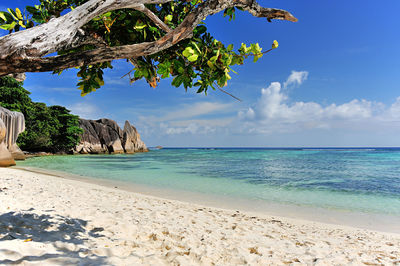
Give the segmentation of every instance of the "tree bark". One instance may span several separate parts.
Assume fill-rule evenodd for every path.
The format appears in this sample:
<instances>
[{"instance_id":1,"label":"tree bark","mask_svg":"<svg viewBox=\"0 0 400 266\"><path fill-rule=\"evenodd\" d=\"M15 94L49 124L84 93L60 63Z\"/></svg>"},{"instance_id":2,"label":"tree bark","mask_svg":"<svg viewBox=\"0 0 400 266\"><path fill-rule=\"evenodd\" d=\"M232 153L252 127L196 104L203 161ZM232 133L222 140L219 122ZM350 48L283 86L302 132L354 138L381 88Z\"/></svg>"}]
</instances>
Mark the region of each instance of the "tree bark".
<instances>
[{"instance_id":1,"label":"tree bark","mask_svg":"<svg viewBox=\"0 0 400 266\"><path fill-rule=\"evenodd\" d=\"M144 4L154 4L165 3L172 0L89 0L89 1L66 14L41 25L22 31L10 34L0 38L0 76L13 73L54 71L118 59L125 59L154 54L170 47L182 40L190 38L195 27L208 16L232 7L240 7L257 17L263 17L269 20L274 19L286 20L294 22L298 20L291 14L284 10L260 7L255 0L207 0L197 6L176 29L171 30L158 18L151 11L144 7ZM157 26L165 31L166 35L156 41L113 47L99 46L93 50L58 56L44 57L47 55L59 51L76 47L88 42L94 43L81 28L92 19L110 11L124 8L132 8L142 12L155 22Z\"/></svg>"}]
</instances>

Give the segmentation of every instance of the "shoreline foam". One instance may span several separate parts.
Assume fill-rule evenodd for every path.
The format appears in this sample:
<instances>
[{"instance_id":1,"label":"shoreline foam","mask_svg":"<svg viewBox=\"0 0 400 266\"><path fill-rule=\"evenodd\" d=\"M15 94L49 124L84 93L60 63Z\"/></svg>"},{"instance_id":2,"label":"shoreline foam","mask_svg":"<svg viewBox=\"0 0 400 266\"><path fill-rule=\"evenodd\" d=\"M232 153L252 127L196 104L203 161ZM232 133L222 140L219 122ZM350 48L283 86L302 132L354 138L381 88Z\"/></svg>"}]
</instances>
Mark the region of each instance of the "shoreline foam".
<instances>
[{"instance_id":1,"label":"shoreline foam","mask_svg":"<svg viewBox=\"0 0 400 266\"><path fill-rule=\"evenodd\" d=\"M387 264L400 263L400 234L384 233L368 230L281 217L253 214L245 212L207 207L196 204L144 195L101 185L14 169L0 169L1 190L0 195L0 264L23 263L34 263L61 264L72 263L113 264L181 264L185 265L202 264L275 264L290 263L319 264L377 263Z\"/></svg>"}]
</instances>

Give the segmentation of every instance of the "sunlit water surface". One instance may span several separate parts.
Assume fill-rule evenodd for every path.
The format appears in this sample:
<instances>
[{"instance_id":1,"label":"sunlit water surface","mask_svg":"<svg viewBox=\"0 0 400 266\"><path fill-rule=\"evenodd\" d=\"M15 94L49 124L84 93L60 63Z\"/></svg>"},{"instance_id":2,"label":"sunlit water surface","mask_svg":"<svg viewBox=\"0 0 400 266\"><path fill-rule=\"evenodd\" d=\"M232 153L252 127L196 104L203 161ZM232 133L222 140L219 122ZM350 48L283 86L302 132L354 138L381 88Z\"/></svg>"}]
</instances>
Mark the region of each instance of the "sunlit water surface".
<instances>
[{"instance_id":1,"label":"sunlit water surface","mask_svg":"<svg viewBox=\"0 0 400 266\"><path fill-rule=\"evenodd\" d=\"M324 208L382 214L400 215L400 149L251 149L164 149L130 155L90 155L38 157L18 162L18 166L39 168L59 171L96 178L121 181L154 187L201 193L205 195L220 195L239 199Z\"/></svg>"}]
</instances>

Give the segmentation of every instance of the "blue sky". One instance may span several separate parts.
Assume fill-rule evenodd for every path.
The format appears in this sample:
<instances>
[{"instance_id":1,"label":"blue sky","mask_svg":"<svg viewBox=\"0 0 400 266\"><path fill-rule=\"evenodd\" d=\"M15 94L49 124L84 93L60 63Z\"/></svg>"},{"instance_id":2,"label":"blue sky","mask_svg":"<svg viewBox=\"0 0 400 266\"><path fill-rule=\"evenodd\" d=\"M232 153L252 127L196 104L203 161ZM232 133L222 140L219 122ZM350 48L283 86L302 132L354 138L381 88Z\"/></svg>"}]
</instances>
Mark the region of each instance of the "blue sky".
<instances>
[{"instance_id":1,"label":"blue sky","mask_svg":"<svg viewBox=\"0 0 400 266\"><path fill-rule=\"evenodd\" d=\"M114 69L105 73L106 86L82 98L75 85L77 81L75 69L67 71L60 76L44 73L28 73L25 88L32 92L32 99L51 105L56 104L66 106L74 113L86 118L95 119L103 117L114 119L122 126L126 119L136 125L146 144L150 146L248 146L261 147L326 146L400 146L400 48L399 21L397 12L400 8L399 0L389 0L384 2L355 0L349 1L285 0L259 1L261 5L289 10L300 20L296 23L277 21L271 23L243 12L238 12L235 21L230 22L220 14L207 18L206 23L210 32L219 40L227 44L232 43L238 48L241 42L258 42L264 49L268 49L275 38L281 46L254 63L249 60L245 65L235 68L239 75L233 75L229 84L225 89L244 101L240 102L218 91L212 91L206 96L170 86L171 80L163 80L155 90L142 81L130 85L127 79L119 78L131 69L130 65L122 61L114 62ZM1 0L0 10L36 4L34 0Z\"/></svg>"}]
</instances>

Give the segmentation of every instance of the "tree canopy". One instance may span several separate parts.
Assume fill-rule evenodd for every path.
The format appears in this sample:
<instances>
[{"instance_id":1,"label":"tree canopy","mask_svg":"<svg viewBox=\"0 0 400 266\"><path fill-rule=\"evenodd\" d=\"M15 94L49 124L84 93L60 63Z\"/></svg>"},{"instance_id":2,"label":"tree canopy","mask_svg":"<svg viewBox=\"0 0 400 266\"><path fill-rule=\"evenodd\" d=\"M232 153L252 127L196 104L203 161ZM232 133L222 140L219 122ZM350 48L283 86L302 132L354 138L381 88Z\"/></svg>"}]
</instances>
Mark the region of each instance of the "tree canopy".
<instances>
[{"instance_id":1,"label":"tree canopy","mask_svg":"<svg viewBox=\"0 0 400 266\"><path fill-rule=\"evenodd\" d=\"M0 38L0 76L12 73L53 71L60 74L64 69L77 67L79 80L78 85L84 95L103 86L103 69L112 68L112 61L116 59L125 59L132 65L132 70L127 74L132 82L143 78L154 88L161 78L172 77L172 85L177 87L182 86L186 89L194 87L200 92L206 92L210 88L223 88L231 78L232 66L243 64L246 58L251 57L255 63L264 54L277 47L278 43L274 41L271 48L263 52L259 44L243 44L235 49L232 44L226 45L217 40L209 33L203 20L208 16L223 11L230 21L234 19L236 10L246 11L257 17L263 17L269 20L276 19L298 21L293 15L286 11L278 9L262 7L254 0L85 0L38 0L38 5L28 6L22 11L18 8L0 12L0 28L11 33Z\"/></svg>"},{"instance_id":2,"label":"tree canopy","mask_svg":"<svg viewBox=\"0 0 400 266\"><path fill-rule=\"evenodd\" d=\"M70 114L69 110L61 106L52 106L48 107L43 103L33 102L29 96L31 93L22 87L22 82L17 81L11 77L0 77L0 106L8 109L14 111L22 112L25 117L26 130L19 135L17 142L20 148L27 151L69 152L72 149L79 143L80 135L83 131L79 127L78 116Z\"/></svg>"}]
</instances>

